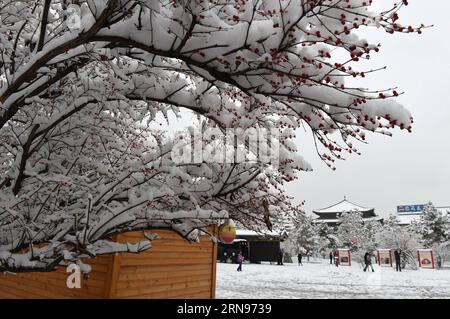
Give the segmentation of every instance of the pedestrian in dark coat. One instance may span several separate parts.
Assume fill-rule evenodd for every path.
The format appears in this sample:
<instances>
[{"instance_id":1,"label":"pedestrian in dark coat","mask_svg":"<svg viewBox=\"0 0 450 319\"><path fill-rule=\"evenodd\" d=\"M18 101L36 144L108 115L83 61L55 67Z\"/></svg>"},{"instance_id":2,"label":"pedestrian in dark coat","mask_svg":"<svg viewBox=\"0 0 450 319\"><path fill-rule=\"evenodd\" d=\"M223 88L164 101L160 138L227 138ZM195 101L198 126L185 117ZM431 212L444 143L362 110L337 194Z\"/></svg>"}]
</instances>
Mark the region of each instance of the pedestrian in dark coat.
<instances>
[{"instance_id":1,"label":"pedestrian in dark coat","mask_svg":"<svg viewBox=\"0 0 450 319\"><path fill-rule=\"evenodd\" d=\"M329 256L330 264L333 264L333 253L334 252L330 251Z\"/></svg>"},{"instance_id":2,"label":"pedestrian in dark coat","mask_svg":"<svg viewBox=\"0 0 450 319\"><path fill-rule=\"evenodd\" d=\"M396 267L396 271L400 271L401 273L401 253L399 249L397 249L394 251L395 263Z\"/></svg>"},{"instance_id":3,"label":"pedestrian in dark coat","mask_svg":"<svg viewBox=\"0 0 450 319\"><path fill-rule=\"evenodd\" d=\"M334 261L337 268L339 264L339 253L337 250L333 252Z\"/></svg>"},{"instance_id":4,"label":"pedestrian in dark coat","mask_svg":"<svg viewBox=\"0 0 450 319\"><path fill-rule=\"evenodd\" d=\"M298 256L298 261L299 267L300 265L303 266L302 261L302 254L303 253L299 252L297 258Z\"/></svg>"},{"instance_id":5,"label":"pedestrian in dark coat","mask_svg":"<svg viewBox=\"0 0 450 319\"><path fill-rule=\"evenodd\" d=\"M278 263L276 264L280 265L283 265L283 251L281 248L278 253Z\"/></svg>"},{"instance_id":6,"label":"pedestrian in dark coat","mask_svg":"<svg viewBox=\"0 0 450 319\"><path fill-rule=\"evenodd\" d=\"M372 263L372 259L371 261L372 257L371 254L368 252L366 252L364 256L364 260L366 267L364 268L364 272L368 269L369 265L371 268L373 273L374 271L374 269Z\"/></svg>"},{"instance_id":7,"label":"pedestrian in dark coat","mask_svg":"<svg viewBox=\"0 0 450 319\"><path fill-rule=\"evenodd\" d=\"M239 252L237 256L237 261L239 265L237 269L237 271L242 271L242 264L245 258L243 256L241 252Z\"/></svg>"}]
</instances>

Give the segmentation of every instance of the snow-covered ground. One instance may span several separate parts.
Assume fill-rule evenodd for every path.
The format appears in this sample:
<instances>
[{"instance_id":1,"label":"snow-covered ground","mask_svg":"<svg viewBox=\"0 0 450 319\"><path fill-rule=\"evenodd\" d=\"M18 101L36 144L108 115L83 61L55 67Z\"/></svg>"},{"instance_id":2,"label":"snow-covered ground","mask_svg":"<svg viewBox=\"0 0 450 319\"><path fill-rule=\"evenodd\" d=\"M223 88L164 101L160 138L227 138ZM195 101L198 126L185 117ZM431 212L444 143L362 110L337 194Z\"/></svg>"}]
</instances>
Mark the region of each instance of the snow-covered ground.
<instances>
[{"instance_id":1,"label":"snow-covered ground","mask_svg":"<svg viewBox=\"0 0 450 319\"><path fill-rule=\"evenodd\" d=\"M450 269L439 270L421 269L416 271L412 270L405 270L400 273L391 268L381 267L374 265L375 272L363 272L361 265L352 265L352 267L337 267L328 263L324 260L309 263L305 262L303 267L296 264L286 263L282 266L267 264L243 264L243 272L236 272L237 265L231 264L217 263L217 283L216 298L266 298L270 299L301 298L450 298Z\"/></svg>"}]
</instances>

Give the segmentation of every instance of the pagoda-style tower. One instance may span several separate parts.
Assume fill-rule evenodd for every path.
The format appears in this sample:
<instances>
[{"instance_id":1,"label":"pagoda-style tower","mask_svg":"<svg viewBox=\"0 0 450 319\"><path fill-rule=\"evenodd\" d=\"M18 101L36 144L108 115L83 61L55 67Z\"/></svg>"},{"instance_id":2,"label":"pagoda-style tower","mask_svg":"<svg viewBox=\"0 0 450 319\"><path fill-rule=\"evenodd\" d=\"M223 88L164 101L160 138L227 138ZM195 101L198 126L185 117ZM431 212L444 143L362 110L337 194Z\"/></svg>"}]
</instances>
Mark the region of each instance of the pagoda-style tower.
<instances>
[{"instance_id":1,"label":"pagoda-style tower","mask_svg":"<svg viewBox=\"0 0 450 319\"><path fill-rule=\"evenodd\" d=\"M344 197L345 199L331 206L321 209L312 211L319 217L315 220L316 224L321 222L325 223L329 226L333 227L337 225L339 220L339 215L344 212L353 211L358 211L362 214L362 218L366 220L380 220L381 218L376 215L374 208L368 208L354 204L350 202Z\"/></svg>"}]
</instances>

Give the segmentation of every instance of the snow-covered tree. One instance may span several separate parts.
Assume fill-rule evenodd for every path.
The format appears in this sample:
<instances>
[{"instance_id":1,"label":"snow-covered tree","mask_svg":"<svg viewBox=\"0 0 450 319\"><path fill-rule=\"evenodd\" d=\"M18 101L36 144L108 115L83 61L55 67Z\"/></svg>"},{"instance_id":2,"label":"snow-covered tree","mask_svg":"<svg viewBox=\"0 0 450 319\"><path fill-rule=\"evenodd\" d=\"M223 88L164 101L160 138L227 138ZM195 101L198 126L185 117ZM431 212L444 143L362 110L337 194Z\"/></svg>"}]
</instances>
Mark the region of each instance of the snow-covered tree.
<instances>
[{"instance_id":1,"label":"snow-covered tree","mask_svg":"<svg viewBox=\"0 0 450 319\"><path fill-rule=\"evenodd\" d=\"M374 220L365 221L362 217L361 211L350 211L348 212L344 212L340 215L336 233L340 246L348 248L354 253L353 255L357 261L363 262L363 257L366 252L371 252L375 250L377 246L375 236L381 224L378 221Z\"/></svg>"},{"instance_id":2,"label":"snow-covered tree","mask_svg":"<svg viewBox=\"0 0 450 319\"><path fill-rule=\"evenodd\" d=\"M271 219L293 209L282 187L285 182L294 180L299 170L310 170L310 166L299 156L293 142L294 130L300 126L308 127L314 135L319 156L331 167L343 152L358 152L352 142L365 140L367 131L388 134L390 127L411 130L412 116L393 99L402 93L395 88L367 89L345 83L345 78L364 78L375 70L358 68L358 61L368 60L380 47L359 36L358 29L374 27L389 33L421 32L422 27L405 27L399 21L399 11L408 1L399 1L392 9L380 12L371 11L372 1L360 0L202 0L184 1L162 0L0 0L0 271L52 270L60 264L115 251L141 251L150 248L149 240L134 246L112 244L109 240L113 234L130 230L168 227L194 241L203 226L216 220L231 217L250 227L271 227ZM198 160L194 151L190 162L179 162L172 155L182 140L188 146L200 144L201 148L221 150L212 134L192 139L193 129L187 128L175 137L154 125L158 116L180 115L182 110L193 112L202 120L201 133L212 129L221 133L230 128L276 130L280 138L264 138L269 146L279 141L278 165L256 160L227 162ZM234 150L249 145L238 139L230 144Z\"/></svg>"},{"instance_id":3,"label":"snow-covered tree","mask_svg":"<svg viewBox=\"0 0 450 319\"><path fill-rule=\"evenodd\" d=\"M421 237L421 241L426 248L431 248L437 246L450 240L450 219L448 215L444 214L440 211L429 201L425 206L422 214L419 219L411 224L412 229L418 233Z\"/></svg>"},{"instance_id":4,"label":"snow-covered tree","mask_svg":"<svg viewBox=\"0 0 450 319\"><path fill-rule=\"evenodd\" d=\"M412 231L407 227L400 226L397 217L391 214L385 221L383 225L376 234L376 240L380 248L391 249L400 249L401 253L402 269L408 264L413 269L417 269L417 249L420 246L418 237L416 233Z\"/></svg>"},{"instance_id":5,"label":"snow-covered tree","mask_svg":"<svg viewBox=\"0 0 450 319\"><path fill-rule=\"evenodd\" d=\"M435 253L437 263L439 257L441 260L441 267L443 267L445 262L450 256L450 241L446 241L446 242L438 244L435 244L432 248ZM439 267L439 266L438 264L437 267Z\"/></svg>"},{"instance_id":6,"label":"snow-covered tree","mask_svg":"<svg viewBox=\"0 0 450 319\"><path fill-rule=\"evenodd\" d=\"M364 235L360 243L360 247L365 250L370 251L374 250L377 246L376 235L380 229L381 227L381 223L379 220L371 219L373 220L368 220L364 222L364 227L363 229Z\"/></svg>"},{"instance_id":7,"label":"snow-covered tree","mask_svg":"<svg viewBox=\"0 0 450 319\"><path fill-rule=\"evenodd\" d=\"M288 239L286 244L291 254L295 255L301 253L308 256L318 252L319 245L320 241L320 237L318 233L318 229L316 227L313 223L313 219L309 216L303 215L298 217L294 222L294 227L288 235Z\"/></svg>"},{"instance_id":8,"label":"snow-covered tree","mask_svg":"<svg viewBox=\"0 0 450 319\"><path fill-rule=\"evenodd\" d=\"M362 215L359 211L348 211L340 214L336 234L339 240L339 244L343 247L351 249L353 251L357 251L360 240L364 237L364 233L363 229L364 225L364 221Z\"/></svg>"},{"instance_id":9,"label":"snow-covered tree","mask_svg":"<svg viewBox=\"0 0 450 319\"><path fill-rule=\"evenodd\" d=\"M330 227L325 223L316 223L315 225L317 233L319 237L318 244L318 249L320 253L325 257L328 253L330 249L333 249L338 248L339 245L340 247L339 241L335 233L336 233L334 228Z\"/></svg>"}]
</instances>

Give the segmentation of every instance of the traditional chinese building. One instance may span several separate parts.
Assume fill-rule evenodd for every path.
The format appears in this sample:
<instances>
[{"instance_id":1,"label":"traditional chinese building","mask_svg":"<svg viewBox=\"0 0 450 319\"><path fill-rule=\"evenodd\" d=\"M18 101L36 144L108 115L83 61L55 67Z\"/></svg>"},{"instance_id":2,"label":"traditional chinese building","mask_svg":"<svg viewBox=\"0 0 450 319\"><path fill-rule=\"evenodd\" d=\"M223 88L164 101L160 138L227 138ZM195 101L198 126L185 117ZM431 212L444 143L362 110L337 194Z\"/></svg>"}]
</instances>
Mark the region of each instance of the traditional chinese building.
<instances>
[{"instance_id":1,"label":"traditional chinese building","mask_svg":"<svg viewBox=\"0 0 450 319\"><path fill-rule=\"evenodd\" d=\"M314 214L319 217L314 221L317 223L325 223L329 226L332 227L336 226L339 222L339 217L343 212L356 211L361 212L363 220L382 220L382 218L376 215L374 208L369 208L354 204L349 201L344 197L345 199L331 206L313 211Z\"/></svg>"}]
</instances>

